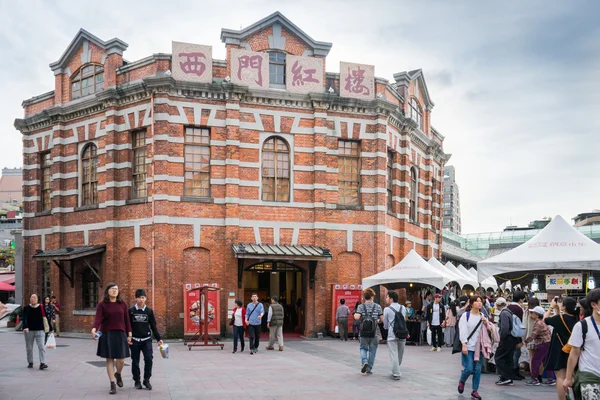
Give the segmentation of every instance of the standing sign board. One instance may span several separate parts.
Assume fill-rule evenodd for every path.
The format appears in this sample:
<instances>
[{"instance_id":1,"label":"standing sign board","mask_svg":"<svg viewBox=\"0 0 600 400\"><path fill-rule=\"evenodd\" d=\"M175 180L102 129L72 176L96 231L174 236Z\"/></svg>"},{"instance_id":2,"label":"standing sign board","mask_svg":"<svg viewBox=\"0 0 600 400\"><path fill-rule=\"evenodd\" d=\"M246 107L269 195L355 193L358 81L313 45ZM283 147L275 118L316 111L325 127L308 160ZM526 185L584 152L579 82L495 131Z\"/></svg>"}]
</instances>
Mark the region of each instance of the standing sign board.
<instances>
[{"instance_id":1,"label":"standing sign board","mask_svg":"<svg viewBox=\"0 0 600 400\"><path fill-rule=\"evenodd\" d=\"M356 302L361 300L362 296L362 285L344 285L334 284L332 287L332 304L330 326L330 332L334 332L337 324L336 318L335 318L337 309L340 305L340 300L345 298L345 304L350 310L350 316L348 319L348 332L352 333L353 318Z\"/></svg>"},{"instance_id":2,"label":"standing sign board","mask_svg":"<svg viewBox=\"0 0 600 400\"><path fill-rule=\"evenodd\" d=\"M199 328L204 319L203 310L203 305L199 290L191 290L189 289L201 287L199 283L191 284L188 283L183 285L184 307L184 336L190 336L195 335L199 332ZM212 335L220 335L220 291L210 291L208 294L208 333ZM215 284L212 284L213 287L219 287ZM202 286L209 286L207 283Z\"/></svg>"}]
</instances>

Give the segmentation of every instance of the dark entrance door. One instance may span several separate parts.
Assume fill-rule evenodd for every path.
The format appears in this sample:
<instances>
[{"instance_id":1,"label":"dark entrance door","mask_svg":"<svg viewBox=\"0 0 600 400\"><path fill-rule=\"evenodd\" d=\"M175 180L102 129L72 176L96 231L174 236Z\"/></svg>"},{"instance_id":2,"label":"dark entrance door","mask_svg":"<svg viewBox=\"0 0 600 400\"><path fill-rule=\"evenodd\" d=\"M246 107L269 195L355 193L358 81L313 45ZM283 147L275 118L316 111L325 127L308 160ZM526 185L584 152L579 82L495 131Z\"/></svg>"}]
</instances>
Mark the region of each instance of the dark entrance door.
<instances>
[{"instance_id":1,"label":"dark entrance door","mask_svg":"<svg viewBox=\"0 0 600 400\"><path fill-rule=\"evenodd\" d=\"M305 274L304 270L291 262L281 261L269 261L267 260L256 263L245 268L243 276L244 300L244 304L250 303L252 293L257 293L260 301L265 304L265 310L267 310L266 305L270 304L272 296L278 296L280 304L285 308L284 333L301 333L304 326L304 315L300 310L304 307L298 307L299 303L302 305L305 292ZM266 331L266 327L267 315L263 319L263 330Z\"/></svg>"}]
</instances>

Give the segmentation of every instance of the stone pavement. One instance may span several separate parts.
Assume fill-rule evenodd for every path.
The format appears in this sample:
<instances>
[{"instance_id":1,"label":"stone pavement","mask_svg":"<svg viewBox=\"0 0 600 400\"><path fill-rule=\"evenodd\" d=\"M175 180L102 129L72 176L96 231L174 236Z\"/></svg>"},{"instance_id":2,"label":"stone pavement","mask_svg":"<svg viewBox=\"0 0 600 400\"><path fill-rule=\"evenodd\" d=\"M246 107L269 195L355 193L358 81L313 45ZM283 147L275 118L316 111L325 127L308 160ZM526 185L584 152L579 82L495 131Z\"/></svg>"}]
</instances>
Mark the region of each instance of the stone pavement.
<instances>
[{"instance_id":1,"label":"stone pavement","mask_svg":"<svg viewBox=\"0 0 600 400\"><path fill-rule=\"evenodd\" d=\"M128 360L123 374L125 385L115 396L108 396L109 385L102 359L95 356L96 346L92 339L57 337L58 349L47 351L48 370L39 371L36 351L34 351L35 369L27 369L23 334L2 328L0 332L0 400L35 399L51 400L58 399L235 399L337 399L352 400L377 399L391 396L402 399L470 399L470 379L463 395L457 394L456 387L461 366L458 355L451 355L447 348L441 353L430 353L428 347L407 346L402 369L402 380L392 380L390 362L386 345L379 346L373 375L361 374L358 342L333 340L287 341L284 352L263 350L266 343L262 342L259 354L250 356L248 352L232 354L232 343L225 341L225 351L214 348L195 348L190 351L180 342L170 342L170 358L165 360L155 351L152 391L134 389ZM497 376L484 374L479 392L485 400L525 399L530 400L556 399L555 387L526 387L522 381L511 387L497 387L494 383Z\"/></svg>"}]
</instances>

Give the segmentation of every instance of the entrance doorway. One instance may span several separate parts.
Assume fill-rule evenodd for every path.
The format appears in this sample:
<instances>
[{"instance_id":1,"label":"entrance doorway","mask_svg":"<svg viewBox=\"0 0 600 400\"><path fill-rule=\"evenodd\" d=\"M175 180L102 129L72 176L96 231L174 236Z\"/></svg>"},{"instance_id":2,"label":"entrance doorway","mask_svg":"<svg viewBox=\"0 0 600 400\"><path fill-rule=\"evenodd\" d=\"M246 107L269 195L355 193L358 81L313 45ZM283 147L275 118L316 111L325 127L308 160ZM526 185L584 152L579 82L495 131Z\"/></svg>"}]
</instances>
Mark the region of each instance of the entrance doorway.
<instances>
[{"instance_id":1,"label":"entrance doorway","mask_svg":"<svg viewBox=\"0 0 600 400\"><path fill-rule=\"evenodd\" d=\"M283 329L284 333L303 333L304 325L304 311L305 285L304 283L306 274L304 270L290 262L282 261L263 261L249 266L244 269L243 277L244 297L244 304L248 304L251 300L252 293L257 293L260 301L266 305L271 303L271 296L278 295L280 304L284 307L285 313L284 324ZM267 316L265 312L263 319L263 331L267 331L266 325L267 321Z\"/></svg>"}]
</instances>

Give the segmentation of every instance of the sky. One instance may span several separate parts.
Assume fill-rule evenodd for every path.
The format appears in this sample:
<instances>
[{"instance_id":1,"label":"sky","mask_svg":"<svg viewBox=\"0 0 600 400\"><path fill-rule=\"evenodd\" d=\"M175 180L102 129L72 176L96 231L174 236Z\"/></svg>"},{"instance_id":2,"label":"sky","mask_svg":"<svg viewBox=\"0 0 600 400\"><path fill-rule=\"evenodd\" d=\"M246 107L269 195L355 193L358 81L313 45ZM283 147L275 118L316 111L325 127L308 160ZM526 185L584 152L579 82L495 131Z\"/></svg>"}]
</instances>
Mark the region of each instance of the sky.
<instances>
[{"instance_id":1,"label":"sky","mask_svg":"<svg viewBox=\"0 0 600 400\"><path fill-rule=\"evenodd\" d=\"M91 2L69 1L24 1L0 0L0 86L0 133L4 143L0 147L0 167L16 167L22 164L20 133L13 127L14 119L23 116L21 101L54 89L54 76L48 65L59 59L77 32L82 27L103 40L118 37L130 45L123 57L131 62L155 53L171 53L171 40L213 45L213 58L225 59L225 49L220 40L220 28L241 29L278 10L315 40L334 43L326 61L328 72L339 72L339 61L349 61L375 65L375 75L393 81L393 73L422 68L434 106L431 124L445 137L444 152L452 154L449 164L454 165L460 190L463 233L499 231L508 225L526 226L532 220L560 214L567 220L580 213L600 208L600 84L600 1L434 1L420 2L400 0L366 2L353 0L303 1L238 0L234 2L202 1L113 1Z\"/></svg>"}]
</instances>

